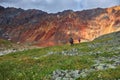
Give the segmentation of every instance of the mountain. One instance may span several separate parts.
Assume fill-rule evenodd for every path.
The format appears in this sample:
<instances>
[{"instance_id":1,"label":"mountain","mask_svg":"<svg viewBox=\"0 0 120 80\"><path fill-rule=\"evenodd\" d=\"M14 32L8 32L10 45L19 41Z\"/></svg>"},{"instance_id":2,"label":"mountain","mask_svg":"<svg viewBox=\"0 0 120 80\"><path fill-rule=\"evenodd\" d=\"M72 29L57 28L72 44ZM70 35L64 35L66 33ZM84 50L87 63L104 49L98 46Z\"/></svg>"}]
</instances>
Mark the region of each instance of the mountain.
<instances>
[{"instance_id":1,"label":"mountain","mask_svg":"<svg viewBox=\"0 0 120 80\"><path fill-rule=\"evenodd\" d=\"M28 10L18 9L11 7L5 8L1 6L0 7L0 37L6 39L11 40L14 42L24 43L29 44L34 44L40 46L48 46L64 44L68 43L68 39L71 37L73 37L75 43L76 42L77 44L77 40L79 36L82 40L83 41L90 41L102 35L107 34L113 32L120 31L120 6L117 6L109 8L104 8L106 9L100 8L92 9L88 10L78 11L66 10L62 12L54 13L47 13L40 10L30 9Z\"/></svg>"},{"instance_id":2,"label":"mountain","mask_svg":"<svg viewBox=\"0 0 120 80\"><path fill-rule=\"evenodd\" d=\"M48 47L36 49L32 49L21 51L19 51L5 55L0 56L0 79L3 80L119 80L120 78L120 31L116 32L101 36L90 42L84 42L79 44L75 44L74 46L67 45Z\"/></svg>"}]
</instances>

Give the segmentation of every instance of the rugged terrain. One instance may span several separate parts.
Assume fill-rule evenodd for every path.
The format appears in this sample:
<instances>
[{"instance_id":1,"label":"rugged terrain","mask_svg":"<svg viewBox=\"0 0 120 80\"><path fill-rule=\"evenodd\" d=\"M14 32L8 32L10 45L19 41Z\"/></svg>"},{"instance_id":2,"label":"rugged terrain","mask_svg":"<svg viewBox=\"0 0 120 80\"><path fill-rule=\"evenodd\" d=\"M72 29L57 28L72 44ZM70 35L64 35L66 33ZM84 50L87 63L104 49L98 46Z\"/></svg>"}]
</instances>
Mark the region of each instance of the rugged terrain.
<instances>
[{"instance_id":1,"label":"rugged terrain","mask_svg":"<svg viewBox=\"0 0 120 80\"><path fill-rule=\"evenodd\" d=\"M98 8L89 10L77 11L67 10L62 12L54 13L47 13L40 10L36 10L34 9L30 10L26 10L13 8L5 8L1 6L0 7L0 37L6 39L11 40L14 42L30 44L35 44L41 46L47 46L63 44L67 43L69 38L72 37L73 37L75 42L77 43L77 39L79 36L82 40L83 41L90 41L97 37L102 35L105 34L113 32L118 31L120 30L120 6L117 6L109 8L101 9L103 8Z\"/></svg>"},{"instance_id":2,"label":"rugged terrain","mask_svg":"<svg viewBox=\"0 0 120 80\"><path fill-rule=\"evenodd\" d=\"M74 44L73 46L67 45L58 46L42 48L40 49L35 49L15 52L10 54L0 56L0 79L3 80L119 80L120 78L120 30L119 32L115 32L110 34L101 36L90 42L86 42L78 44Z\"/></svg>"},{"instance_id":3,"label":"rugged terrain","mask_svg":"<svg viewBox=\"0 0 120 80\"><path fill-rule=\"evenodd\" d=\"M41 47L27 45L21 44L17 44L8 40L0 39L0 56L3 55L9 54L9 53L21 51L27 50L30 49L39 48Z\"/></svg>"}]
</instances>

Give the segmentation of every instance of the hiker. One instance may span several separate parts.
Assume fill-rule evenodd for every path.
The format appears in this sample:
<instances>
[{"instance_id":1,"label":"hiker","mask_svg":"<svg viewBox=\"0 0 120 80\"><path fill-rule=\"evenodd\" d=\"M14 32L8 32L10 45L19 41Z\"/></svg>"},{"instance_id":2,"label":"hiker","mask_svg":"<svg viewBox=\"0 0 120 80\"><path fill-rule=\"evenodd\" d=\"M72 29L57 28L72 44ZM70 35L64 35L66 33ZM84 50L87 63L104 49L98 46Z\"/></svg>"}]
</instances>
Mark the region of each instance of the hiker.
<instances>
[{"instance_id":1,"label":"hiker","mask_svg":"<svg viewBox=\"0 0 120 80\"><path fill-rule=\"evenodd\" d=\"M78 40L79 44L81 40L79 36Z\"/></svg>"},{"instance_id":2,"label":"hiker","mask_svg":"<svg viewBox=\"0 0 120 80\"><path fill-rule=\"evenodd\" d=\"M72 46L74 43L72 36L69 40L69 42Z\"/></svg>"}]
</instances>

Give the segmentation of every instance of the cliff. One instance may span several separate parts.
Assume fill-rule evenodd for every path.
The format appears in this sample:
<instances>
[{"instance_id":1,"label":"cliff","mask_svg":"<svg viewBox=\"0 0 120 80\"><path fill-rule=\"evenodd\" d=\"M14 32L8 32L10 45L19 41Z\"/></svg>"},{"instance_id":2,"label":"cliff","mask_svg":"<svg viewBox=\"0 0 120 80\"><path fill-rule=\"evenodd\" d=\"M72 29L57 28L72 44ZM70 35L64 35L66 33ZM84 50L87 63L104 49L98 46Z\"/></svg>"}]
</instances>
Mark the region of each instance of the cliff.
<instances>
[{"instance_id":1,"label":"cliff","mask_svg":"<svg viewBox=\"0 0 120 80\"><path fill-rule=\"evenodd\" d=\"M109 8L101 9L103 8L98 8L89 10L77 11L67 10L62 12L54 13L56 14L50 13L49 14L40 10L31 9L27 10L12 8L5 8L1 6L0 7L0 37L6 39L16 42L29 44L33 44L41 46L47 46L58 45L67 43L69 38L72 36L76 44L78 42L77 40L79 36L82 40L83 41L90 41L102 35L107 34L113 32L120 31L120 6L117 6Z\"/></svg>"}]
</instances>

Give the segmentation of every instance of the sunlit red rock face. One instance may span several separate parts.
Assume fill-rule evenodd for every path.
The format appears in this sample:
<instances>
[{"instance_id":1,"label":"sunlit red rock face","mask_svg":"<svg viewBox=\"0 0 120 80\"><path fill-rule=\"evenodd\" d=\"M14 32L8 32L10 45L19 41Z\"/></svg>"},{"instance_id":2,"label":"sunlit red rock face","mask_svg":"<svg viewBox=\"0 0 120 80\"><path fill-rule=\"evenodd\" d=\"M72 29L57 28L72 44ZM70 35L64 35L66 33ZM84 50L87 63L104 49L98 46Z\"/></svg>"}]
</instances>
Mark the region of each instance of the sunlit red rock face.
<instances>
[{"instance_id":1,"label":"sunlit red rock face","mask_svg":"<svg viewBox=\"0 0 120 80\"><path fill-rule=\"evenodd\" d=\"M82 40L83 41L90 41L97 37L101 36L101 35L117 31L120 31L120 6L115 6L115 7L103 9L102 8L98 8L89 10L78 11L74 12L75 11L69 10L65 11L54 14L49 14L45 12L38 10L25 10L13 8L8 8L0 7L0 35L2 38L11 39L12 41L24 43L35 44L41 46L47 46L58 45L68 43L68 40L71 36L77 44L78 41L77 40L79 36Z\"/></svg>"}]
</instances>

